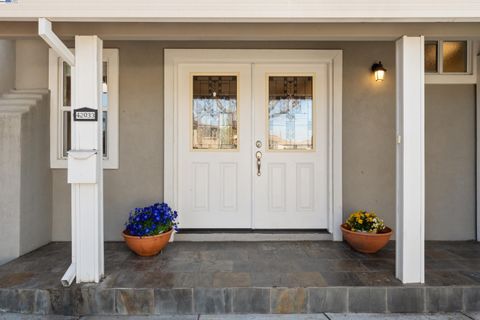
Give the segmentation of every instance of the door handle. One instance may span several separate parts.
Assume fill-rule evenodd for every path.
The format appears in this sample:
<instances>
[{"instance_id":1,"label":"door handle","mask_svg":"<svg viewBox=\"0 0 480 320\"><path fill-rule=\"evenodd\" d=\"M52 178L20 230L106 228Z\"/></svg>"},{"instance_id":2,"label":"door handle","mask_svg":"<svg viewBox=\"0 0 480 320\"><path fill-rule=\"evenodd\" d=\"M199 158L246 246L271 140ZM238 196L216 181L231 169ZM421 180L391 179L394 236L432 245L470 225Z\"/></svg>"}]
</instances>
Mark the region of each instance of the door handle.
<instances>
[{"instance_id":1,"label":"door handle","mask_svg":"<svg viewBox=\"0 0 480 320\"><path fill-rule=\"evenodd\" d=\"M257 168L257 176L261 176L261 164L262 152L258 151L256 152Z\"/></svg>"}]
</instances>

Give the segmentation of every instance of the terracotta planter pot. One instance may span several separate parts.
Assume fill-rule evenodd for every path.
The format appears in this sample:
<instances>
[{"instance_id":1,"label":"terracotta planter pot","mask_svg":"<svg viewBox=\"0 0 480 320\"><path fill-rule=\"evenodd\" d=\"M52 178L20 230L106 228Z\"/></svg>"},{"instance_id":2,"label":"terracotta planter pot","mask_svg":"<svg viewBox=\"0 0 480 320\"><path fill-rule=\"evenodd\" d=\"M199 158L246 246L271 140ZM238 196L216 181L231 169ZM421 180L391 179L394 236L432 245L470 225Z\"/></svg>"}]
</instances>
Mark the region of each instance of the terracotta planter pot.
<instances>
[{"instance_id":1,"label":"terracotta planter pot","mask_svg":"<svg viewBox=\"0 0 480 320\"><path fill-rule=\"evenodd\" d=\"M375 233L354 232L350 230L346 224L342 224L341 229L345 240L351 247L360 252L365 253L375 253L387 245L390 239L392 233L391 229L387 227L380 233L373 234Z\"/></svg>"},{"instance_id":2,"label":"terracotta planter pot","mask_svg":"<svg viewBox=\"0 0 480 320\"><path fill-rule=\"evenodd\" d=\"M138 255L146 257L149 256L153 256L159 253L168 243L170 239L173 229L169 231L158 235L152 236L148 236L142 237L129 235L123 232L123 236L128 247Z\"/></svg>"}]
</instances>

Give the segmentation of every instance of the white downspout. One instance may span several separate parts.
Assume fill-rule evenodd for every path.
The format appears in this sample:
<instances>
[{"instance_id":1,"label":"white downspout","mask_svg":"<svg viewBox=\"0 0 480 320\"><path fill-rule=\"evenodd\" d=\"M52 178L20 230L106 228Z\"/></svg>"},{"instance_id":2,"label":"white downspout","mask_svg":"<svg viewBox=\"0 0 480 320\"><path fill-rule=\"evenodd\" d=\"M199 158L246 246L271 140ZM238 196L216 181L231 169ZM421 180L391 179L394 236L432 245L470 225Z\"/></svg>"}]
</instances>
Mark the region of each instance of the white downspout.
<instances>
[{"instance_id":1,"label":"white downspout","mask_svg":"<svg viewBox=\"0 0 480 320\"><path fill-rule=\"evenodd\" d=\"M56 53L60 57L73 68L75 64L75 56L65 45L52 30L52 25L50 21L45 18L39 18L38 23L38 34ZM73 282L76 276L75 251L75 217L72 217L72 261L69 267L65 273L61 280L62 285L66 287L70 286Z\"/></svg>"},{"instance_id":2,"label":"white downspout","mask_svg":"<svg viewBox=\"0 0 480 320\"><path fill-rule=\"evenodd\" d=\"M69 287L73 282L76 276L76 267L75 263L71 263L71 264L65 273L61 280L62 285L65 287Z\"/></svg>"}]
</instances>

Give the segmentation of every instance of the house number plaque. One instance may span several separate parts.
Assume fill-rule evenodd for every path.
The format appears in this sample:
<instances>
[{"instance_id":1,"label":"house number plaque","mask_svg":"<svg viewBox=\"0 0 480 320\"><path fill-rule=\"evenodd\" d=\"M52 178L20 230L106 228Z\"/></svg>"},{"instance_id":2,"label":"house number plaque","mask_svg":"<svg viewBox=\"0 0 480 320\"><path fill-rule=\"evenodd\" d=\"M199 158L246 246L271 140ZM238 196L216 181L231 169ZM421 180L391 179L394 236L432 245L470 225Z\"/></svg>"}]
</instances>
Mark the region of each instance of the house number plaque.
<instances>
[{"instance_id":1,"label":"house number plaque","mask_svg":"<svg viewBox=\"0 0 480 320\"><path fill-rule=\"evenodd\" d=\"M76 109L74 111L74 121L97 121L98 119L97 114L98 114L96 109L88 108L84 107L86 108L82 108Z\"/></svg>"}]
</instances>

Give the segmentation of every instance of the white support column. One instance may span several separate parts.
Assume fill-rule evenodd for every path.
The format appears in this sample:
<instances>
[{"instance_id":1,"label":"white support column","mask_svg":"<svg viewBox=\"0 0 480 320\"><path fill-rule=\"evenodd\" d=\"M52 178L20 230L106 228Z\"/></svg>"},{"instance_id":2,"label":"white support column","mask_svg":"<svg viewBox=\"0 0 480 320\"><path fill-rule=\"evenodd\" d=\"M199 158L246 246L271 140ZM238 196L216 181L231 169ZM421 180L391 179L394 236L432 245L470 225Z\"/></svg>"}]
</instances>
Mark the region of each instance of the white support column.
<instances>
[{"instance_id":1,"label":"white support column","mask_svg":"<svg viewBox=\"0 0 480 320\"><path fill-rule=\"evenodd\" d=\"M424 36L412 37L405 36L396 41L397 103L396 111L397 135L396 169L396 276L404 283L424 283L424 234L425 198L425 143L424 138L425 126L424 95Z\"/></svg>"},{"instance_id":2,"label":"white support column","mask_svg":"<svg viewBox=\"0 0 480 320\"><path fill-rule=\"evenodd\" d=\"M69 153L68 166L68 179L72 186L72 240L74 244L74 262L76 266L76 282L99 282L104 273L103 226L103 198L102 133L101 92L102 58L103 42L96 36L75 36L75 68L73 74L73 109L89 108L97 110L97 121L74 121L72 114L72 149Z\"/></svg>"}]
</instances>

